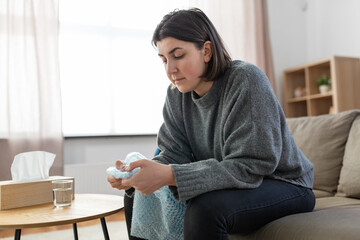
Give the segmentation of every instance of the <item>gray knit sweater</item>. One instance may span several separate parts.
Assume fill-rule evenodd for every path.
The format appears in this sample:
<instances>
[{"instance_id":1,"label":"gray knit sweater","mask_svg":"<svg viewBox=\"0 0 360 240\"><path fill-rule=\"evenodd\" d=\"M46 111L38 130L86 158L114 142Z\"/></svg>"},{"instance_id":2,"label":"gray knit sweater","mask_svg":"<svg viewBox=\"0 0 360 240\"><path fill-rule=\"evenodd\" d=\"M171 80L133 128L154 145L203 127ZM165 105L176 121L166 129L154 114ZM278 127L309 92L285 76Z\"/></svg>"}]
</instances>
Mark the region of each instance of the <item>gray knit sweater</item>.
<instances>
[{"instance_id":1,"label":"gray knit sweater","mask_svg":"<svg viewBox=\"0 0 360 240\"><path fill-rule=\"evenodd\" d=\"M200 99L194 91L185 94L169 87L163 112L164 122L160 129L158 136L158 145L162 153L153 159L171 165L173 169L177 186L171 188L176 199L183 201L193 198L200 194L215 190L233 188L246 189L259 187L265 177L285 181L312 189L313 179L313 166L296 145L287 125L283 111L272 90L268 80L264 73L254 65L241 61L234 61L223 77L215 81L209 92Z\"/></svg>"}]
</instances>

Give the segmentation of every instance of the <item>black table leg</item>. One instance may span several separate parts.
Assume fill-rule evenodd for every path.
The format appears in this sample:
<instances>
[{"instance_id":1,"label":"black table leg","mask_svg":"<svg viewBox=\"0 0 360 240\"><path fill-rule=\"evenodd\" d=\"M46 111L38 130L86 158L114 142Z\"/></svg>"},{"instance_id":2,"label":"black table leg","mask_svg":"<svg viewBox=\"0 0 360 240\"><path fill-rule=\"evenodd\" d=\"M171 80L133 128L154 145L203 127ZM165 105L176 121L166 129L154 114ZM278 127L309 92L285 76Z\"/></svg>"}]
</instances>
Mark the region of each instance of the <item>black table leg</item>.
<instances>
[{"instance_id":1,"label":"black table leg","mask_svg":"<svg viewBox=\"0 0 360 240\"><path fill-rule=\"evenodd\" d=\"M105 219L103 216L102 218L100 218L103 231L104 237L105 240L110 240L106 224Z\"/></svg>"},{"instance_id":2,"label":"black table leg","mask_svg":"<svg viewBox=\"0 0 360 240\"><path fill-rule=\"evenodd\" d=\"M20 240L21 234L21 229L17 229L16 228L15 233L14 239L16 240Z\"/></svg>"},{"instance_id":3,"label":"black table leg","mask_svg":"<svg viewBox=\"0 0 360 240\"><path fill-rule=\"evenodd\" d=\"M73 230L74 236L74 240L78 240L78 236L77 225L76 223L73 223Z\"/></svg>"}]
</instances>

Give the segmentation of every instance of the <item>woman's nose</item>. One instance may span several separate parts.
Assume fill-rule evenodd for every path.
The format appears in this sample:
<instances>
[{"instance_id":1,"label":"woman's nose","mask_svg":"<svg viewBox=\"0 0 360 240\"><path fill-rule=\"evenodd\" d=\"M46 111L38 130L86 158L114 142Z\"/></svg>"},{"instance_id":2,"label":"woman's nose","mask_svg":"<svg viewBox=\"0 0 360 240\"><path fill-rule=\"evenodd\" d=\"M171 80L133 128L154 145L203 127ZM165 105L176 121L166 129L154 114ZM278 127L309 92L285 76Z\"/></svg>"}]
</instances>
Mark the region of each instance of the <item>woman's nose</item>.
<instances>
[{"instance_id":1,"label":"woman's nose","mask_svg":"<svg viewBox=\"0 0 360 240\"><path fill-rule=\"evenodd\" d=\"M177 68L176 63L172 61L168 61L166 67L166 71L168 76L172 75L172 74L177 72Z\"/></svg>"}]
</instances>

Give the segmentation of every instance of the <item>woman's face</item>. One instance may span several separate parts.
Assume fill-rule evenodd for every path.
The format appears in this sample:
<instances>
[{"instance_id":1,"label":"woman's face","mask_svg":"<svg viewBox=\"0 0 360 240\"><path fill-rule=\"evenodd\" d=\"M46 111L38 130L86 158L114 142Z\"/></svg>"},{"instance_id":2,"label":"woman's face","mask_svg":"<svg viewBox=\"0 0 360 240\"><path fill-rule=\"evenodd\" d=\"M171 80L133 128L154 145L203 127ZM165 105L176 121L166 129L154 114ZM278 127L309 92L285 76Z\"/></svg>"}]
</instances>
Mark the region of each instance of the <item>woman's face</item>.
<instances>
[{"instance_id":1,"label":"woman's face","mask_svg":"<svg viewBox=\"0 0 360 240\"><path fill-rule=\"evenodd\" d=\"M184 93L189 92L194 90L199 96L204 96L210 89L214 81L206 81L206 79L201 77L205 72L207 65L211 58L212 54L211 47L211 42L207 41L201 49L199 50L194 43L183 41L171 37L167 37L157 42L158 53L164 64L167 76L173 84L177 87L180 92Z\"/></svg>"}]
</instances>

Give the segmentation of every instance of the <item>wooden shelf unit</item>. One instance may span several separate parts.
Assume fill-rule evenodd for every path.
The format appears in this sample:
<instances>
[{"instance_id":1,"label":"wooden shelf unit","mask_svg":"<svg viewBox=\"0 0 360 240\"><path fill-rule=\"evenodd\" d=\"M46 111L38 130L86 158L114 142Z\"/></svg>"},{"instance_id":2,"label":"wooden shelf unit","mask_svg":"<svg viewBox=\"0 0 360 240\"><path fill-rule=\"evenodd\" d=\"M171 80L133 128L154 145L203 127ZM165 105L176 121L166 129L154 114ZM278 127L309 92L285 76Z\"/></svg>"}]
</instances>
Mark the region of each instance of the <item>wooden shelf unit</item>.
<instances>
[{"instance_id":1,"label":"wooden shelf unit","mask_svg":"<svg viewBox=\"0 0 360 240\"><path fill-rule=\"evenodd\" d=\"M336 113L352 109L360 109L360 58L333 56L323 60L299 66L285 70L283 74L284 82L284 109L287 117L314 116L324 114L328 114L332 108L332 113ZM317 85L317 79L325 74L331 78L331 91L325 94L320 94ZM299 87L305 89L305 96L297 97L294 96L295 89Z\"/></svg>"}]
</instances>

